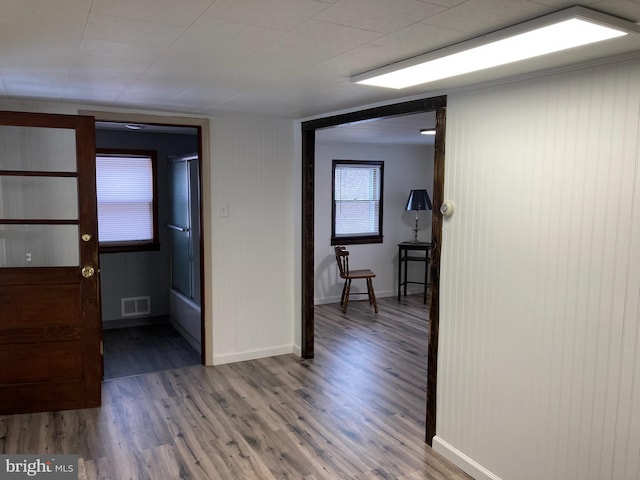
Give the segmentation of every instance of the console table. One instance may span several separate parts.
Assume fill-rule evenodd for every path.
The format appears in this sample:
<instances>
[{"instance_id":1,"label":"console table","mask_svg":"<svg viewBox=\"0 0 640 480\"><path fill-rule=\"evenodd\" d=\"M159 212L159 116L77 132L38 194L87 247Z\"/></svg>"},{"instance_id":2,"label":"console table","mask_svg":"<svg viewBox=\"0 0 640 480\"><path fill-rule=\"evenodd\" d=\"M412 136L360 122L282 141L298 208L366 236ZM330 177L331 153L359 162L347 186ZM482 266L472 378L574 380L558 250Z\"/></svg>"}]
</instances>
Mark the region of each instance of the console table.
<instances>
[{"instance_id":1,"label":"console table","mask_svg":"<svg viewBox=\"0 0 640 480\"><path fill-rule=\"evenodd\" d=\"M404 287L404 296L407 296L407 284L419 284L424 285L423 301L426 305L427 300L429 261L431 248L431 244L427 242L403 242L398 244L399 249L398 282L398 301L400 301L403 287ZM407 281L408 262L423 262L425 266L424 282Z\"/></svg>"}]
</instances>

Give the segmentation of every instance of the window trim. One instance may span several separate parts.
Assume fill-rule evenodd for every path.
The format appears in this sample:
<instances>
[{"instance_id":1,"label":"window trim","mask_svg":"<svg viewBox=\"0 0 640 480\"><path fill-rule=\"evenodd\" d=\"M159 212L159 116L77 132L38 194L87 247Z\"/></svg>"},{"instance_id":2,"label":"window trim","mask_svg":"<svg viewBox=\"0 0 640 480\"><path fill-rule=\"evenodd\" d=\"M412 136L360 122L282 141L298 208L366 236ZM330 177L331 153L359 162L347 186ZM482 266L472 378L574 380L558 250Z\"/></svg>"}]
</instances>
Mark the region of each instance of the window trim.
<instances>
[{"instance_id":1,"label":"window trim","mask_svg":"<svg viewBox=\"0 0 640 480\"><path fill-rule=\"evenodd\" d=\"M332 188L331 201L332 205L331 212L331 245L375 244L374 243L383 243L383 218L384 178L384 161L350 160L334 159L332 162ZM336 208L335 193L335 172L337 167L343 165L355 165L376 166L380 166L380 188L379 211L378 217L379 225L379 232L375 235L343 235L337 236L335 232Z\"/></svg>"},{"instance_id":2,"label":"window trim","mask_svg":"<svg viewBox=\"0 0 640 480\"><path fill-rule=\"evenodd\" d=\"M96 148L96 156L142 156L151 158L153 198L152 206L153 220L153 239L150 241L146 240L140 241L99 242L99 253L118 253L160 250L158 219L158 199L157 176L157 150L130 149L122 148Z\"/></svg>"}]
</instances>

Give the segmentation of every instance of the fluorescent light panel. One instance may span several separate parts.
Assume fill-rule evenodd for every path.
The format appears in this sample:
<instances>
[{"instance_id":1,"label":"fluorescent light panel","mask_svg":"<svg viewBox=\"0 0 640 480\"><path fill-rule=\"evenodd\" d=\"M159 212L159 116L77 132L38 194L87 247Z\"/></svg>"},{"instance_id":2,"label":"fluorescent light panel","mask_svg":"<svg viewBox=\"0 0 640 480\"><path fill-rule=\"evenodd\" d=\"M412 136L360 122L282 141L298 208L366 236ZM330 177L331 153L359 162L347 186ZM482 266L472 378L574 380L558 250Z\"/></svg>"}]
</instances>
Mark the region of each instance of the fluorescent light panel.
<instances>
[{"instance_id":1,"label":"fluorescent light panel","mask_svg":"<svg viewBox=\"0 0 640 480\"><path fill-rule=\"evenodd\" d=\"M580 7L573 7L568 9L496 32L485 36L431 53L391 65L353 77L351 81L362 84L400 89L485 69L626 35L638 31L638 27L632 23Z\"/></svg>"}]
</instances>

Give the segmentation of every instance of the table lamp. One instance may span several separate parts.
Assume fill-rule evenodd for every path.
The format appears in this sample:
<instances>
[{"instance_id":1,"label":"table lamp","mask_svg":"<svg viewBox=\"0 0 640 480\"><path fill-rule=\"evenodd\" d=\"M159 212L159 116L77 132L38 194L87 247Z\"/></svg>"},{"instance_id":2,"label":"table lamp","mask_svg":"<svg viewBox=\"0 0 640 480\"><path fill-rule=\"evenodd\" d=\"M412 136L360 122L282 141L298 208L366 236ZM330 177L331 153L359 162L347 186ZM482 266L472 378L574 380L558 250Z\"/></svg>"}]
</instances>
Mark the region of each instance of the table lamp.
<instances>
[{"instance_id":1,"label":"table lamp","mask_svg":"<svg viewBox=\"0 0 640 480\"><path fill-rule=\"evenodd\" d=\"M432 204L427 191L428 190L422 189L418 190L411 190L405 209L405 210L410 211L416 211L415 218L414 238L413 242L418 242L417 234L419 230L418 223L418 211L425 210L432 210Z\"/></svg>"}]
</instances>

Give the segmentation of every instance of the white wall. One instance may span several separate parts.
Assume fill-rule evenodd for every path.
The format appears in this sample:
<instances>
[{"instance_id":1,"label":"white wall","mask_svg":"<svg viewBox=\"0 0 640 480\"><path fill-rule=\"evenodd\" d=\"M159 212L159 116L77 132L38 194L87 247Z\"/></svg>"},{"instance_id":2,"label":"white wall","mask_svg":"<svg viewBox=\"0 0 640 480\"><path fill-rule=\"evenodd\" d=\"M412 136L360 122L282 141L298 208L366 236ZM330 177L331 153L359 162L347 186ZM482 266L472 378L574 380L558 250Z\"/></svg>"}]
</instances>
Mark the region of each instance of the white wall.
<instances>
[{"instance_id":1,"label":"white wall","mask_svg":"<svg viewBox=\"0 0 640 480\"><path fill-rule=\"evenodd\" d=\"M314 300L316 304L339 302L343 283L338 276L334 248L331 244L332 170L332 160L384 160L383 244L349 245L351 268L370 268L375 272L374 287L377 297L397 295L398 243L414 239L415 213L404 211L410 190L426 188L431 196L433 191L433 146L411 145L349 144L317 141L315 157L315 216L314 261L315 275ZM430 241L431 212L419 212L419 241ZM409 268L409 281L424 281L424 265L414 261ZM365 281L352 283L352 291L366 292ZM410 284L409 291L422 292L424 287Z\"/></svg>"},{"instance_id":2,"label":"white wall","mask_svg":"<svg viewBox=\"0 0 640 480\"><path fill-rule=\"evenodd\" d=\"M456 202L456 214L444 222L442 251L436 449L460 463L477 478L532 480L640 479L640 60L597 67L454 95L448 98L445 197Z\"/></svg>"},{"instance_id":3,"label":"white wall","mask_svg":"<svg viewBox=\"0 0 640 480\"><path fill-rule=\"evenodd\" d=\"M214 363L219 363L293 352L294 287L293 283L294 215L300 200L294 199L294 185L301 180L294 177L294 163L301 160L293 158L293 133L291 121L270 119L255 119L215 118L211 125L212 190L213 294L213 345ZM223 218L220 209L224 206L229 215Z\"/></svg>"}]
</instances>

